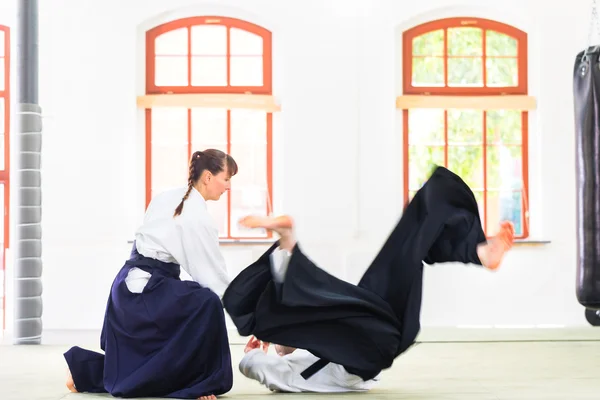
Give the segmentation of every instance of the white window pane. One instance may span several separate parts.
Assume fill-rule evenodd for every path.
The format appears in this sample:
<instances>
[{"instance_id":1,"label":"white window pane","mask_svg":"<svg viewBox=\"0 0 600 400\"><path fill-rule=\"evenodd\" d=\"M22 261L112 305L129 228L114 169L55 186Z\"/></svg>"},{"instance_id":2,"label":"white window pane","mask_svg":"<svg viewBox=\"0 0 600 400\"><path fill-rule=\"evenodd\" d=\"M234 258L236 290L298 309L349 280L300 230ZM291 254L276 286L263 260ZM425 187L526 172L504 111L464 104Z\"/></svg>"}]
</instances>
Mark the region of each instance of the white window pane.
<instances>
[{"instance_id":1,"label":"white window pane","mask_svg":"<svg viewBox=\"0 0 600 400\"><path fill-rule=\"evenodd\" d=\"M248 229L241 226L236 222L248 215L267 215L267 201L266 188L256 186L251 188L246 187L242 189L232 189L231 192L232 199L231 204L231 216L232 220L231 229L231 235L234 237L240 237L263 238L267 237L266 231L261 229Z\"/></svg>"},{"instance_id":2,"label":"white window pane","mask_svg":"<svg viewBox=\"0 0 600 400\"><path fill-rule=\"evenodd\" d=\"M6 111L5 106L5 99L2 97L0 97L0 134L4 134L5 126L5 122L6 114L5 116Z\"/></svg>"},{"instance_id":3,"label":"white window pane","mask_svg":"<svg viewBox=\"0 0 600 400\"><path fill-rule=\"evenodd\" d=\"M236 161L239 167L238 174L232 179L232 184L235 189L243 190L247 188L256 189L256 187L265 188L267 183L266 144L241 144L231 143L231 155Z\"/></svg>"},{"instance_id":4,"label":"white window pane","mask_svg":"<svg viewBox=\"0 0 600 400\"><path fill-rule=\"evenodd\" d=\"M228 200L229 193L225 192L218 201L207 201L207 209L209 213L214 220L219 231L219 237L227 237L228 213L227 211L228 207Z\"/></svg>"},{"instance_id":5,"label":"white window pane","mask_svg":"<svg viewBox=\"0 0 600 400\"><path fill-rule=\"evenodd\" d=\"M157 145L188 145L188 140L187 132L188 126L188 111L186 108L164 107L156 107L151 110L152 137L152 146Z\"/></svg>"},{"instance_id":6,"label":"white window pane","mask_svg":"<svg viewBox=\"0 0 600 400\"><path fill-rule=\"evenodd\" d=\"M227 150L227 110L223 109L203 108L193 108L191 121L192 125L192 151L203 150L209 148L217 148L214 146L219 146L221 150Z\"/></svg>"},{"instance_id":7,"label":"white window pane","mask_svg":"<svg viewBox=\"0 0 600 400\"><path fill-rule=\"evenodd\" d=\"M231 154L238 164L239 168L238 174L232 179L231 202L231 217L233 222L231 228L233 237L245 237L264 238L268 236L264 230L245 229L236 223L240 218L251 214L266 215L272 207L272 199L268 199L267 172L266 121L266 113L261 111L247 110L231 110Z\"/></svg>"},{"instance_id":8,"label":"white window pane","mask_svg":"<svg viewBox=\"0 0 600 400\"><path fill-rule=\"evenodd\" d=\"M227 56L227 27L219 25L199 25L191 27L191 45L192 55L213 56Z\"/></svg>"},{"instance_id":9,"label":"white window pane","mask_svg":"<svg viewBox=\"0 0 600 400\"><path fill-rule=\"evenodd\" d=\"M187 185L188 171L188 162L187 117L187 109L181 108L154 108L152 111L152 141L151 145L152 151L152 178L151 187L155 189L161 188L163 190L174 187L179 187Z\"/></svg>"},{"instance_id":10,"label":"white window pane","mask_svg":"<svg viewBox=\"0 0 600 400\"><path fill-rule=\"evenodd\" d=\"M0 97L0 170L5 170L6 167L5 162L5 141L6 139L5 124L7 117L5 114L6 111L5 106L5 99Z\"/></svg>"},{"instance_id":11,"label":"white window pane","mask_svg":"<svg viewBox=\"0 0 600 400\"><path fill-rule=\"evenodd\" d=\"M4 213L5 205L5 185L3 182L0 186L0 211L1 209L0 216L0 264L2 261L2 252L4 249L4 244L5 240L4 233L5 211ZM0 265L0 270L3 269L4 265Z\"/></svg>"},{"instance_id":12,"label":"white window pane","mask_svg":"<svg viewBox=\"0 0 600 400\"><path fill-rule=\"evenodd\" d=\"M155 84L158 86L188 86L188 61L186 56L157 56L155 59Z\"/></svg>"},{"instance_id":13,"label":"white window pane","mask_svg":"<svg viewBox=\"0 0 600 400\"><path fill-rule=\"evenodd\" d=\"M0 57L4 57L5 55L5 33L4 31L0 31Z\"/></svg>"},{"instance_id":14,"label":"white window pane","mask_svg":"<svg viewBox=\"0 0 600 400\"><path fill-rule=\"evenodd\" d=\"M0 170L4 170L6 169L5 160L5 150L6 146L5 145L6 135L2 134L1 136L0 134Z\"/></svg>"},{"instance_id":15,"label":"white window pane","mask_svg":"<svg viewBox=\"0 0 600 400\"><path fill-rule=\"evenodd\" d=\"M225 56L213 57L206 57L196 56L192 58L192 86L227 86L227 59Z\"/></svg>"},{"instance_id":16,"label":"white window pane","mask_svg":"<svg viewBox=\"0 0 600 400\"><path fill-rule=\"evenodd\" d=\"M0 58L0 91L4 91L5 89L5 58L1 57Z\"/></svg>"},{"instance_id":17,"label":"white window pane","mask_svg":"<svg viewBox=\"0 0 600 400\"><path fill-rule=\"evenodd\" d=\"M155 55L188 55L188 28L181 28L176 30L167 32L155 38Z\"/></svg>"},{"instance_id":18,"label":"white window pane","mask_svg":"<svg viewBox=\"0 0 600 400\"><path fill-rule=\"evenodd\" d=\"M244 55L263 56L263 37L247 31L235 28L231 28L230 33L230 55Z\"/></svg>"},{"instance_id":19,"label":"white window pane","mask_svg":"<svg viewBox=\"0 0 600 400\"><path fill-rule=\"evenodd\" d=\"M264 146L266 143L267 117L266 112L255 110L236 109L231 111L231 142L237 144L244 144L244 143Z\"/></svg>"},{"instance_id":20,"label":"white window pane","mask_svg":"<svg viewBox=\"0 0 600 400\"><path fill-rule=\"evenodd\" d=\"M411 109L408 116L409 144L413 145L418 144L427 146L440 145L445 145L445 109Z\"/></svg>"},{"instance_id":21,"label":"white window pane","mask_svg":"<svg viewBox=\"0 0 600 400\"><path fill-rule=\"evenodd\" d=\"M233 86L263 86L263 60L262 56L258 57L250 56L231 56L230 63L231 72L230 73L230 84Z\"/></svg>"},{"instance_id":22,"label":"white window pane","mask_svg":"<svg viewBox=\"0 0 600 400\"><path fill-rule=\"evenodd\" d=\"M0 273L0 321L4 321L4 312L5 304L4 299L5 295L4 290L5 286L4 279L5 272L5 267L2 262L4 259L3 255L0 259ZM4 330L5 326L0 322L0 330ZM4 248L0 248L0 252L1 250L0 257L4 251Z\"/></svg>"}]
</instances>

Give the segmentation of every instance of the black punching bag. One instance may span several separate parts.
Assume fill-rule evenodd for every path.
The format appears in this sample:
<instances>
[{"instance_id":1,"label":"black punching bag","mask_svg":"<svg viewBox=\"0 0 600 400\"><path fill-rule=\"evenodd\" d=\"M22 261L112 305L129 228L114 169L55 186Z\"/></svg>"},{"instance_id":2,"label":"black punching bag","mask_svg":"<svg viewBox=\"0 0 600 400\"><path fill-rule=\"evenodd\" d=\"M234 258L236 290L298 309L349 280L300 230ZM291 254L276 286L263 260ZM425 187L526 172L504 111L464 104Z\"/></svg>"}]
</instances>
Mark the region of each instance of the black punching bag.
<instances>
[{"instance_id":1,"label":"black punching bag","mask_svg":"<svg viewBox=\"0 0 600 400\"><path fill-rule=\"evenodd\" d=\"M589 310L600 310L600 114L600 46L594 46L577 54L574 66L574 73L573 78L576 144L577 206L577 283L576 292L578 301Z\"/></svg>"}]
</instances>

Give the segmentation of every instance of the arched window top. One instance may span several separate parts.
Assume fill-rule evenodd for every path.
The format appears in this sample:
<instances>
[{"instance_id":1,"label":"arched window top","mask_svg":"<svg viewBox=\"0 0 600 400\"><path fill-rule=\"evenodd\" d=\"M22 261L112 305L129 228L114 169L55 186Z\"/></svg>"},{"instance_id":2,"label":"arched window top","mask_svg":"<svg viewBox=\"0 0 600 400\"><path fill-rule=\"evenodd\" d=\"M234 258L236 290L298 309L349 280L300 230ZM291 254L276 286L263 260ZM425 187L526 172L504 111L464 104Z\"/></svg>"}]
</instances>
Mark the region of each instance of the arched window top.
<instances>
[{"instance_id":1,"label":"arched window top","mask_svg":"<svg viewBox=\"0 0 600 400\"><path fill-rule=\"evenodd\" d=\"M492 20L479 18L461 17L431 21L406 30L403 35L404 81L404 93L409 94L527 94L527 34L512 26Z\"/></svg>"},{"instance_id":2,"label":"arched window top","mask_svg":"<svg viewBox=\"0 0 600 400\"><path fill-rule=\"evenodd\" d=\"M260 26L244 20L234 18L217 16L196 16L194 17L184 18L168 22L155 27L146 32L149 36L156 37L160 35L177 29L186 28L198 25L214 25L240 29L253 33L264 38L270 37L272 32Z\"/></svg>"},{"instance_id":3,"label":"arched window top","mask_svg":"<svg viewBox=\"0 0 600 400\"><path fill-rule=\"evenodd\" d=\"M270 94L272 85L271 79L272 57L272 36L270 31L258 25L239 19L215 16L202 16L179 19L160 25L148 31L146 35L147 51L147 67L146 86L148 94L173 93L243 93Z\"/></svg>"}]
</instances>

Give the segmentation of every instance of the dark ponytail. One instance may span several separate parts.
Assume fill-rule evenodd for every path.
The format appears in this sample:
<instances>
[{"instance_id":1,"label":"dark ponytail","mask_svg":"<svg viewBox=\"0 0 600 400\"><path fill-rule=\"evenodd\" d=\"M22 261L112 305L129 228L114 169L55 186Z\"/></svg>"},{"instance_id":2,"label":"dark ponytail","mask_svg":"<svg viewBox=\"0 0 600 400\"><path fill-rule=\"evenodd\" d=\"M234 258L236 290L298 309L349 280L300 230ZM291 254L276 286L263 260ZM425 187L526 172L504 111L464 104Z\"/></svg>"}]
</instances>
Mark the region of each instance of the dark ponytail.
<instances>
[{"instance_id":1,"label":"dark ponytail","mask_svg":"<svg viewBox=\"0 0 600 400\"><path fill-rule=\"evenodd\" d=\"M188 199L194 185L200 178L203 172L207 170L215 175L223 171L226 166L230 177L235 175L238 171L238 166L234 159L229 155L219 150L213 149L206 149L208 150L194 152L189 163L188 188L180 203L175 210L174 217L180 215L183 209L184 202Z\"/></svg>"}]
</instances>

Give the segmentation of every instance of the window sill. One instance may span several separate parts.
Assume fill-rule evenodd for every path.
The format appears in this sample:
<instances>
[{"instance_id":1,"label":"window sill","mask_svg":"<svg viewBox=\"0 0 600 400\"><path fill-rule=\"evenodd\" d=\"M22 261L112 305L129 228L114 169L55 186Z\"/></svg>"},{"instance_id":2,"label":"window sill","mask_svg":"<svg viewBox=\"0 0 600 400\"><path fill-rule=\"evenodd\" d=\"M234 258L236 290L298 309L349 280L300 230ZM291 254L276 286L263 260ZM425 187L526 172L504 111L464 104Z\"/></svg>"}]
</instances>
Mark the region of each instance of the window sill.
<instances>
[{"instance_id":1,"label":"window sill","mask_svg":"<svg viewBox=\"0 0 600 400\"><path fill-rule=\"evenodd\" d=\"M237 245L271 245L275 243L276 239L219 239L219 244L228 246ZM128 240L127 243L131 245L135 242L132 240Z\"/></svg>"},{"instance_id":2,"label":"window sill","mask_svg":"<svg viewBox=\"0 0 600 400\"><path fill-rule=\"evenodd\" d=\"M219 239L219 244L225 246L236 246L259 245L267 245L269 246L274 244L276 240L274 239Z\"/></svg>"},{"instance_id":3,"label":"window sill","mask_svg":"<svg viewBox=\"0 0 600 400\"><path fill-rule=\"evenodd\" d=\"M550 244L551 242L550 240L546 240L526 239L518 239L514 241L514 246L520 246L518 247L525 246L542 246Z\"/></svg>"},{"instance_id":4,"label":"window sill","mask_svg":"<svg viewBox=\"0 0 600 400\"><path fill-rule=\"evenodd\" d=\"M238 239L220 239L219 242L220 245L271 245L275 243L276 239L246 239L242 240ZM546 245L552 242L549 240L521 239L517 239L514 243L515 246L541 246ZM126 242L129 244L133 244L133 239Z\"/></svg>"}]
</instances>

